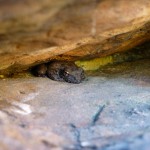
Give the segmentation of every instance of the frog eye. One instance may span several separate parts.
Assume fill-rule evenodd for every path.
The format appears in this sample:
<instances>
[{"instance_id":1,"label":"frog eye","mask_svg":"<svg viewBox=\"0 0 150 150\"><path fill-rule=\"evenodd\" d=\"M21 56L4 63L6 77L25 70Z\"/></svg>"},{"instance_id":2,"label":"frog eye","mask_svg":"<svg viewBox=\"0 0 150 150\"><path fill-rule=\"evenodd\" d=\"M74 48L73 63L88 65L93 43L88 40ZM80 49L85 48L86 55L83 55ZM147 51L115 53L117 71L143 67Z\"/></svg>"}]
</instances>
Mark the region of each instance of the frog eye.
<instances>
[{"instance_id":1,"label":"frog eye","mask_svg":"<svg viewBox=\"0 0 150 150\"><path fill-rule=\"evenodd\" d=\"M68 71L64 71L64 75L67 76L69 75L69 72Z\"/></svg>"}]
</instances>

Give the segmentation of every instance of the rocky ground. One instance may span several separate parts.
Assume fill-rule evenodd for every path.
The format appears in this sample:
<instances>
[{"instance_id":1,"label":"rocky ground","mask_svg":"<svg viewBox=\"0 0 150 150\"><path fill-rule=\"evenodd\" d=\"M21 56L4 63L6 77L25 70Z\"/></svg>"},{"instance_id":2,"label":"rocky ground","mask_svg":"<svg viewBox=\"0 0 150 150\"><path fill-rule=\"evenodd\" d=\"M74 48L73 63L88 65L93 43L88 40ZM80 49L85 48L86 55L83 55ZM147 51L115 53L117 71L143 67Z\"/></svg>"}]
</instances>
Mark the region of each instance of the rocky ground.
<instances>
[{"instance_id":1,"label":"rocky ground","mask_svg":"<svg viewBox=\"0 0 150 150\"><path fill-rule=\"evenodd\" d=\"M51 149L78 150L148 150L150 147L150 72L150 60L148 59L132 62L128 62L120 64L107 66L102 68L96 72L88 72L86 80L79 84L72 84L53 81L47 78L41 78L29 76L27 77L19 77L3 79L0 80L0 140L1 150L27 150L36 149L47 150Z\"/></svg>"}]
</instances>

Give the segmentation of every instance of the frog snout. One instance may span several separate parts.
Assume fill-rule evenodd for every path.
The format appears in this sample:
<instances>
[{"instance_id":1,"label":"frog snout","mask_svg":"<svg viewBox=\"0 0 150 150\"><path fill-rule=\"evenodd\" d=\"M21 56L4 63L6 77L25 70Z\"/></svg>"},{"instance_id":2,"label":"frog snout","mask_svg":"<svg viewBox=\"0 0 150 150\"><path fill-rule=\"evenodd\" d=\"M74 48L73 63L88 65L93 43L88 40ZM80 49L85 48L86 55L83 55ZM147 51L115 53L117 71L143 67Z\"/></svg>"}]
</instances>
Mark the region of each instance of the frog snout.
<instances>
[{"instance_id":1,"label":"frog snout","mask_svg":"<svg viewBox=\"0 0 150 150\"><path fill-rule=\"evenodd\" d=\"M81 79L74 77L76 76L70 75L69 76L65 76L64 79L65 81L69 83L73 83L77 84L81 82Z\"/></svg>"},{"instance_id":2,"label":"frog snout","mask_svg":"<svg viewBox=\"0 0 150 150\"><path fill-rule=\"evenodd\" d=\"M84 72L78 72L74 71L76 72L72 72L72 74L71 74L64 72L64 74L63 78L66 82L78 84L81 83L81 82L84 78Z\"/></svg>"}]
</instances>

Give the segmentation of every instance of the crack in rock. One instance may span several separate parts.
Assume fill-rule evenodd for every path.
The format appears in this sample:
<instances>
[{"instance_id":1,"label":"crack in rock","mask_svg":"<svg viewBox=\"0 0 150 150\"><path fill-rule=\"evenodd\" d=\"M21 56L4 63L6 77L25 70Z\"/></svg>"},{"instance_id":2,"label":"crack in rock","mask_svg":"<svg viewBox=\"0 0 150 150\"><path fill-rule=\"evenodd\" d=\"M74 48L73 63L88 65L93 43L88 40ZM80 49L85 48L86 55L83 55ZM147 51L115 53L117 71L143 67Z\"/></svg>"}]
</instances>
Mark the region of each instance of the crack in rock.
<instances>
[{"instance_id":1,"label":"crack in rock","mask_svg":"<svg viewBox=\"0 0 150 150\"><path fill-rule=\"evenodd\" d=\"M105 107L105 105L101 106L100 105L97 111L92 118L92 120L90 126L94 126L97 122L99 120L100 116L103 111Z\"/></svg>"}]
</instances>

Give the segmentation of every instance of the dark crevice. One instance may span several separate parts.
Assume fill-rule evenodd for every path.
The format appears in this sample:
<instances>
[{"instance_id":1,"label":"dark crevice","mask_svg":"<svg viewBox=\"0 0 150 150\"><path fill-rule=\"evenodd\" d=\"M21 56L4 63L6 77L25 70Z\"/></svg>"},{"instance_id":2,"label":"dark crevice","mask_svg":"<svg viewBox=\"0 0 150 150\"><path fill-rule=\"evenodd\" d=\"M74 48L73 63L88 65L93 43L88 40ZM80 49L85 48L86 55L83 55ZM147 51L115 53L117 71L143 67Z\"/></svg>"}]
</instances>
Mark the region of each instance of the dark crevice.
<instances>
[{"instance_id":1,"label":"dark crevice","mask_svg":"<svg viewBox=\"0 0 150 150\"><path fill-rule=\"evenodd\" d=\"M75 125L71 123L70 126L72 129L74 133L74 135L76 139L76 144L74 145L76 150L78 150L82 149L82 147L80 137L80 131Z\"/></svg>"},{"instance_id":2,"label":"dark crevice","mask_svg":"<svg viewBox=\"0 0 150 150\"><path fill-rule=\"evenodd\" d=\"M100 105L97 111L94 115L91 122L90 126L94 126L97 122L99 120L100 116L103 111L105 107L105 105L101 106Z\"/></svg>"},{"instance_id":3,"label":"dark crevice","mask_svg":"<svg viewBox=\"0 0 150 150\"><path fill-rule=\"evenodd\" d=\"M72 123L69 124L69 125L71 128L75 138L75 142L76 142L73 146L72 148L65 148L65 150L83 150L85 149L89 150L87 149L93 150L97 150L97 146L95 145L83 145L81 140L81 136L80 129L75 125ZM92 120L89 125L89 126L83 128L86 128L90 130L90 127L94 126L100 118L100 116L103 111L105 107L105 105L101 106L100 105L98 109L92 118Z\"/></svg>"}]
</instances>

